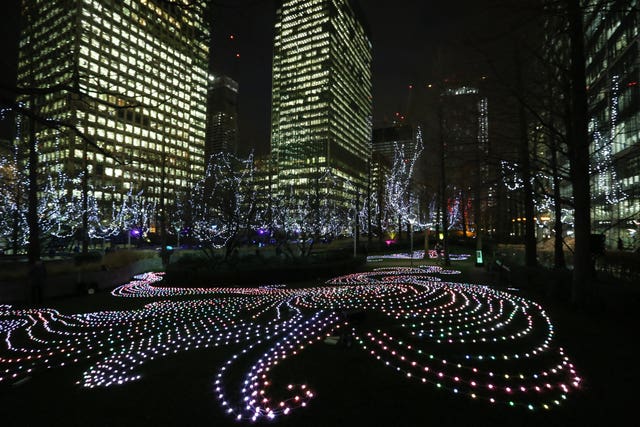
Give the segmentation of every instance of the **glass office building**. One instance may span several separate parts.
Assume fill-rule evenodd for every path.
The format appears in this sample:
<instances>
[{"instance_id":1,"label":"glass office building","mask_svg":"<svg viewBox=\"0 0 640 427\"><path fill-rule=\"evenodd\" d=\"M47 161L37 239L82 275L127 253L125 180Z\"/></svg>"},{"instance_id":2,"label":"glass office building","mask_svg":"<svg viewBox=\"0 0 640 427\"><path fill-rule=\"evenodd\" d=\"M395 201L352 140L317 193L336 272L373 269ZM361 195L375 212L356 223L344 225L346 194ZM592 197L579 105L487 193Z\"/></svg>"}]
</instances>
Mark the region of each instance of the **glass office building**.
<instances>
[{"instance_id":1,"label":"glass office building","mask_svg":"<svg viewBox=\"0 0 640 427\"><path fill-rule=\"evenodd\" d=\"M371 68L372 48L369 36L356 3L348 0L284 0L277 11L273 65L271 150L278 170L278 191L303 195L313 192L325 192L328 197L345 205L351 205L356 194L365 195L372 128ZM331 187L322 179L331 174Z\"/></svg>"},{"instance_id":2,"label":"glass office building","mask_svg":"<svg viewBox=\"0 0 640 427\"><path fill-rule=\"evenodd\" d=\"M238 127L237 123L238 111L238 93L239 87L238 83L229 77L225 76L211 76L208 91L208 118L205 151L205 158L207 162L213 154L223 152L237 154L237 143Z\"/></svg>"},{"instance_id":3,"label":"glass office building","mask_svg":"<svg viewBox=\"0 0 640 427\"><path fill-rule=\"evenodd\" d=\"M639 247L640 215L640 39L639 33L640 19L637 1L612 1L592 0L584 21L585 33L587 88L589 96L591 145L590 145L592 177L591 187L593 232L605 234L609 247L616 247L617 238L622 239L624 248L630 249Z\"/></svg>"},{"instance_id":4,"label":"glass office building","mask_svg":"<svg viewBox=\"0 0 640 427\"><path fill-rule=\"evenodd\" d=\"M21 102L42 117L56 120L64 124L59 130L40 124L36 128L42 171L62 170L73 178L87 170L91 190L98 201L108 202L126 196L127 192L142 193L149 202L158 203L162 193L169 203L175 190L186 187L189 181L203 174L206 118L209 29L203 20L204 2L181 0L170 2L155 0L23 0L18 72L18 86L40 89L35 94L22 96Z\"/></svg>"}]
</instances>

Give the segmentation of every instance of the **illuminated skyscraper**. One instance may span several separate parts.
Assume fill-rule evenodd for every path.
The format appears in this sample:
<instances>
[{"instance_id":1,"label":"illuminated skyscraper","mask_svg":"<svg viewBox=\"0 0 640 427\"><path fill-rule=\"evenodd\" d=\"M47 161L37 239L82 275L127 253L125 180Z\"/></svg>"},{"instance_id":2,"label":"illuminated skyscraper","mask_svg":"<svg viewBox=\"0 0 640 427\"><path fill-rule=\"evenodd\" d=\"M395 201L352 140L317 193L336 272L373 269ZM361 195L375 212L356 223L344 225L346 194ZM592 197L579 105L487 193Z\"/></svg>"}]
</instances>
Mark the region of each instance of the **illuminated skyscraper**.
<instances>
[{"instance_id":1,"label":"illuminated skyscraper","mask_svg":"<svg viewBox=\"0 0 640 427\"><path fill-rule=\"evenodd\" d=\"M278 184L280 192L292 190L300 195L319 190L328 191L331 198L346 204L351 203L356 192L362 195L366 186L372 127L371 75L372 45L355 2L347 0L283 0L277 12L273 67L271 148L278 170ZM328 172L335 178L332 182L342 182L341 188L323 189L320 178Z\"/></svg>"},{"instance_id":2,"label":"illuminated skyscraper","mask_svg":"<svg viewBox=\"0 0 640 427\"><path fill-rule=\"evenodd\" d=\"M189 180L203 174L205 135L209 30L203 19L204 2L180 0L172 2L156 0L23 0L18 75L19 86L41 89L34 95L23 96L21 101L40 116L65 123L60 132L42 123L36 127L41 162L45 171L63 170L74 177L87 168L90 187L99 201L106 202L123 197L129 190L135 193L142 191L149 202L159 202L162 193L168 201L176 189L186 187Z\"/></svg>"},{"instance_id":3,"label":"illuminated skyscraper","mask_svg":"<svg viewBox=\"0 0 640 427\"><path fill-rule=\"evenodd\" d=\"M205 148L205 159L208 160L213 153L226 152L235 154L237 151L237 145L238 83L229 77L223 76L217 76L211 78L209 86L208 101L208 105L207 140Z\"/></svg>"}]
</instances>

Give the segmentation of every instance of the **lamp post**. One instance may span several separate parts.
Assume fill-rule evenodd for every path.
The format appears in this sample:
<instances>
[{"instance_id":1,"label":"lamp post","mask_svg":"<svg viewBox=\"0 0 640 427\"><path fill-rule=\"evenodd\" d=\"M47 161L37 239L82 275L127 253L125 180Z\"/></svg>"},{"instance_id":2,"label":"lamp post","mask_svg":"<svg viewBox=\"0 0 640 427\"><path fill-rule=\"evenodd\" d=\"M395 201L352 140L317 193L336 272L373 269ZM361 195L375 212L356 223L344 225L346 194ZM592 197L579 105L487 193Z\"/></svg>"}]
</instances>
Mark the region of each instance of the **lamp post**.
<instances>
[{"instance_id":1,"label":"lamp post","mask_svg":"<svg viewBox=\"0 0 640 427\"><path fill-rule=\"evenodd\" d=\"M442 235L444 255L444 265L449 266L450 264L448 242L448 221L447 216L446 177L445 169L446 157L446 142L444 132L445 127L444 123L443 102L442 96L440 96L438 102L438 123L440 142L440 188L442 224Z\"/></svg>"},{"instance_id":2,"label":"lamp post","mask_svg":"<svg viewBox=\"0 0 640 427\"><path fill-rule=\"evenodd\" d=\"M354 213L353 218L350 213L347 218L348 222L348 223L351 228L353 239L353 257L355 258L357 255L357 230L356 226L357 222L357 214L354 208Z\"/></svg>"},{"instance_id":3,"label":"lamp post","mask_svg":"<svg viewBox=\"0 0 640 427\"><path fill-rule=\"evenodd\" d=\"M357 255L357 216L354 215L353 222L353 257L355 258Z\"/></svg>"},{"instance_id":4,"label":"lamp post","mask_svg":"<svg viewBox=\"0 0 640 427\"><path fill-rule=\"evenodd\" d=\"M413 257L414 253L413 246L413 229L414 225L417 221L417 217L415 213L412 213L408 215L407 220L409 224L410 230L410 259L411 267L413 267Z\"/></svg>"}]
</instances>

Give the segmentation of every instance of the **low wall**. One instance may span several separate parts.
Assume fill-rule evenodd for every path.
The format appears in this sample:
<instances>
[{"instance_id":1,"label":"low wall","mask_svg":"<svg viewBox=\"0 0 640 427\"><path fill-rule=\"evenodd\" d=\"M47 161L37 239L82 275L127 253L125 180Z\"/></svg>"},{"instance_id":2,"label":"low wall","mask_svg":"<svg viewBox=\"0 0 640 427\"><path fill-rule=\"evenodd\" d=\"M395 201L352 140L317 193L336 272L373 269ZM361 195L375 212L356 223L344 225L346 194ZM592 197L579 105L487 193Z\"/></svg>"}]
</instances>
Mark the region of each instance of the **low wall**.
<instances>
[{"instance_id":1,"label":"low wall","mask_svg":"<svg viewBox=\"0 0 640 427\"><path fill-rule=\"evenodd\" d=\"M126 266L114 269L105 269L98 271L86 271L50 276L46 279L43 289L43 300L67 296L87 294L91 288L95 291L108 290L127 282L134 276L160 267L160 259L143 259ZM8 303L29 302L31 295L28 279L17 282L0 282L0 303Z\"/></svg>"}]
</instances>

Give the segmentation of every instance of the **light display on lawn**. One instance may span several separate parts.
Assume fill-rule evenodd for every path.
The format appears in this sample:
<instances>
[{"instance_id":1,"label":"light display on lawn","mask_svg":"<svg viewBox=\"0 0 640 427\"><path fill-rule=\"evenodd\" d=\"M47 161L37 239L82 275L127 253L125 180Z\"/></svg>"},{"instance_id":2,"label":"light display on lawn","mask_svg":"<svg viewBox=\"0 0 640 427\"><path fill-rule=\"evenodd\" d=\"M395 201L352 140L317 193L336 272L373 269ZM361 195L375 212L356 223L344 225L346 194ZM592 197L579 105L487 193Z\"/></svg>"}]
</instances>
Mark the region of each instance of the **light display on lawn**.
<instances>
[{"instance_id":1,"label":"light display on lawn","mask_svg":"<svg viewBox=\"0 0 640 427\"><path fill-rule=\"evenodd\" d=\"M374 262L379 261L385 259L420 259L424 258L424 250L417 250L412 253L398 253L388 254L372 255L367 257L367 262ZM470 254L449 254L450 260L455 261L467 260L470 256ZM430 249L428 252L428 257L431 259L438 259L438 252L434 249ZM440 256L443 257L443 251L441 251Z\"/></svg>"},{"instance_id":2,"label":"light display on lawn","mask_svg":"<svg viewBox=\"0 0 640 427\"><path fill-rule=\"evenodd\" d=\"M230 356L219 368L212 385L221 408L231 417L240 420L274 419L311 404L318 396L312 385L301 381L287 367L287 362L304 352L311 352L329 336L347 336L371 361L393 369L401 380L415 381L428 387L492 404L546 410L559 405L580 387L581 380L569 358L556 342L554 327L544 309L535 302L484 286L450 282L434 277L448 272L436 266L389 268L337 277L316 288L290 289L280 286L253 288L175 288L158 286L162 275L149 273L113 290L113 296L135 298L163 297L136 310L111 311L66 315L52 309L19 309L4 305L0 306L0 386L12 384L46 369L78 364L89 365L77 382L82 387L111 387L143 379L146 362L173 354L201 348L228 347ZM363 314L359 321L350 316L354 311ZM304 378L312 377L313 372L305 372Z\"/></svg>"}]
</instances>

